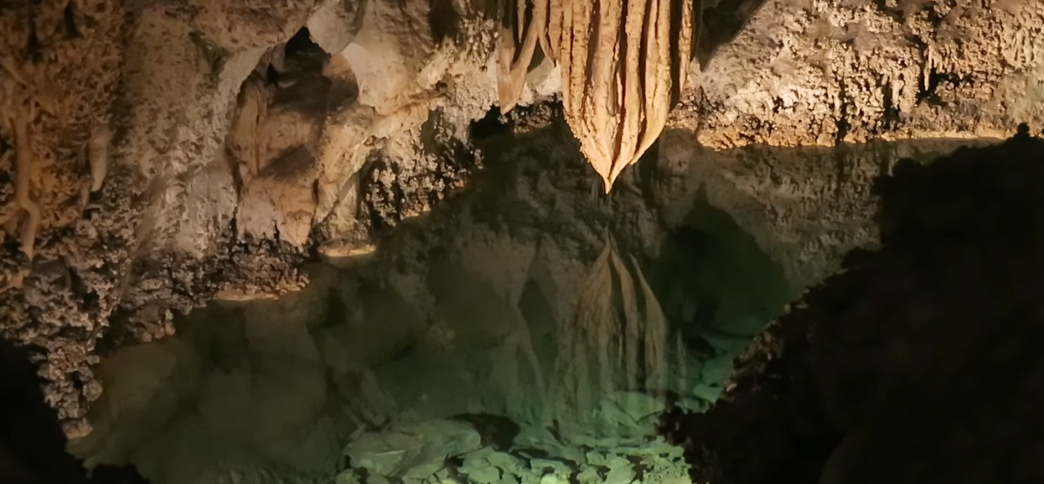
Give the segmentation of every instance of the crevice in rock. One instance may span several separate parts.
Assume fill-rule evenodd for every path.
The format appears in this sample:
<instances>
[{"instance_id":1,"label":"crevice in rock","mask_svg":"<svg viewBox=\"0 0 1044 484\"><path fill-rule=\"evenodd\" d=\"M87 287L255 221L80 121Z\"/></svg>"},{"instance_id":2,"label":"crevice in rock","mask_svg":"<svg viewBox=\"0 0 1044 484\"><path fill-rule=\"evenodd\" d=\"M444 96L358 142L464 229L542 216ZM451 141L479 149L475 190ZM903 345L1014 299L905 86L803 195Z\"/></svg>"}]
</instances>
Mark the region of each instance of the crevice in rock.
<instances>
[{"instance_id":1,"label":"crevice in rock","mask_svg":"<svg viewBox=\"0 0 1044 484\"><path fill-rule=\"evenodd\" d=\"M469 126L469 138L476 143L480 143L491 137L507 134L512 131L511 125L507 122L504 116L500 111L499 107L493 105L486 113L484 117L471 122Z\"/></svg>"},{"instance_id":2,"label":"crevice in rock","mask_svg":"<svg viewBox=\"0 0 1044 484\"><path fill-rule=\"evenodd\" d=\"M848 118L851 107L851 101L848 93L846 83L840 80L839 87L839 97L840 99L839 114L835 123L836 131L834 138L834 143L835 147L843 144L852 126Z\"/></svg>"},{"instance_id":3,"label":"crevice in rock","mask_svg":"<svg viewBox=\"0 0 1044 484\"><path fill-rule=\"evenodd\" d=\"M456 9L456 3L452 0L430 0L429 26L436 44L440 44L448 40L452 40L458 38L461 19L461 15Z\"/></svg>"},{"instance_id":4,"label":"crevice in rock","mask_svg":"<svg viewBox=\"0 0 1044 484\"><path fill-rule=\"evenodd\" d=\"M963 84L975 82L973 76L962 77L953 73L940 72L933 67L930 71L927 77L927 85L922 87L917 96L917 104L924 103L930 106L939 107L947 107L951 104L943 100L939 95L937 91L943 83L949 84L953 88L957 88Z\"/></svg>"},{"instance_id":5,"label":"crevice in rock","mask_svg":"<svg viewBox=\"0 0 1044 484\"><path fill-rule=\"evenodd\" d=\"M77 26L77 19L76 2L70 1L69 0L63 10L63 20L64 34L68 37L74 38L82 36Z\"/></svg>"},{"instance_id":6,"label":"crevice in rock","mask_svg":"<svg viewBox=\"0 0 1044 484\"><path fill-rule=\"evenodd\" d=\"M881 126L881 131L886 132L894 130L902 121L902 113L894 92L892 82L882 79L881 86L884 111L882 115Z\"/></svg>"}]
</instances>

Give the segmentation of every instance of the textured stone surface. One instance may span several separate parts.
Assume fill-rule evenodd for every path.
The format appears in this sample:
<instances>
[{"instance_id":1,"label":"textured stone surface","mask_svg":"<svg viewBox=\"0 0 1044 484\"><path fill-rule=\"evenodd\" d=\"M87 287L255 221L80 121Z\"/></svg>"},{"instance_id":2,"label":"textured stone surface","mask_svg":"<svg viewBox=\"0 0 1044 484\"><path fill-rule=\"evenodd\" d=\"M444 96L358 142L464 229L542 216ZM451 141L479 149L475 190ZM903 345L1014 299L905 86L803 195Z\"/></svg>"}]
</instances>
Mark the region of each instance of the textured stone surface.
<instances>
[{"instance_id":1,"label":"textured stone surface","mask_svg":"<svg viewBox=\"0 0 1044 484\"><path fill-rule=\"evenodd\" d=\"M1010 137L1018 123L1044 124L1040 101L1040 72L1044 66L1036 53L1044 49L1044 40L1038 34L1044 26L1044 6L1034 2L913 1L780 0L776 1L723 1L704 18L710 28L739 5L753 11L746 26L725 45L709 42L716 49L702 71L693 74L691 99L674 113L674 126L694 129L702 145L716 150L754 144L791 147L814 145L830 146L840 141L860 143L875 139Z\"/></svg>"}]
</instances>

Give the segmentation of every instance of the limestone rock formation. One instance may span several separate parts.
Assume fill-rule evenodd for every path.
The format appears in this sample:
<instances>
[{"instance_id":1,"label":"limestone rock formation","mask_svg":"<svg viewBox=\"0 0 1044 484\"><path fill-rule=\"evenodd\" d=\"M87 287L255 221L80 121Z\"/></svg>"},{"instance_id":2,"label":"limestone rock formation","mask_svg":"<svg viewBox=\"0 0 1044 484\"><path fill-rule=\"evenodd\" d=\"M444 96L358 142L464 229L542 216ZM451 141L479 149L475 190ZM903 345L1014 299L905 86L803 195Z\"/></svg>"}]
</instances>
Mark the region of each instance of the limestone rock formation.
<instances>
[{"instance_id":1,"label":"limestone rock formation","mask_svg":"<svg viewBox=\"0 0 1044 484\"><path fill-rule=\"evenodd\" d=\"M828 274L848 249L874 241L869 181L903 158L931 159L963 144L988 144L1014 133L1018 123L1043 126L1044 4L1011 0L764 0L584 2L514 2L514 11L483 0L390 0L122 2L99 0L15 2L0 4L0 313L0 336L28 350L44 382L45 396L72 438L89 436L88 412L105 391L95 372L124 348L174 339L184 315L217 299L239 302L286 296L309 286L305 263L326 256L346 265L391 252L375 266L406 300L433 298L415 272L392 270L419 263L420 253L392 250L397 236L468 188L484 173L510 205L468 237L480 248L501 239L488 234L534 219L574 235L579 242L540 245L468 259L465 275L492 272L490 312L521 298L529 264L505 269L499 259L540 254L532 278L554 287L562 301L576 299L571 284L593 259L586 252L610 224L630 241L626 252L653 257L663 231L699 220L708 230L740 227L743 253L765 253L793 287L766 289L773 301ZM581 153L601 174L601 190L619 186L608 199L577 196L599 183L567 163ZM362 370L342 368L345 389L369 386ZM524 332L515 324L482 335L500 343ZM722 297L722 312L742 321L745 302ZM708 210L693 215L695 205L719 207L737 221L730 226ZM569 320L570 303L554 303L556 320ZM631 207L608 215L587 203ZM683 303L669 303L664 313L688 315ZM526 165L511 160L536 157L542 162ZM561 136L563 118L575 136ZM516 355L526 348L514 338Z\"/></svg>"},{"instance_id":2,"label":"limestone rock formation","mask_svg":"<svg viewBox=\"0 0 1044 484\"><path fill-rule=\"evenodd\" d=\"M516 105L525 81L525 74L539 42L547 58L560 66L563 83L562 98L566 119L580 143L580 148L604 182L604 189L607 194L623 169L637 162L656 140L665 126L670 111L679 101L688 76L688 66L700 33L702 3L697 0L632 0L613 3L557 0L515 0L505 10L498 59L498 90L501 112L508 112Z\"/></svg>"}]
</instances>

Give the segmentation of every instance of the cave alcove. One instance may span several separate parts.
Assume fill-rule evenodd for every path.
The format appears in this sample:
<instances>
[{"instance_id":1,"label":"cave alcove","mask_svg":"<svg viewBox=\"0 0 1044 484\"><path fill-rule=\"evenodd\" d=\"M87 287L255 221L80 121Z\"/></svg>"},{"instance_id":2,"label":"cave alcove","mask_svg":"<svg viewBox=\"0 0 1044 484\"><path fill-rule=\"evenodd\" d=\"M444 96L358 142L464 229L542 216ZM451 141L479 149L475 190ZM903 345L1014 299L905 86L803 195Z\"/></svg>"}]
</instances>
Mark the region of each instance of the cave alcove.
<instances>
[{"instance_id":1,"label":"cave alcove","mask_svg":"<svg viewBox=\"0 0 1044 484\"><path fill-rule=\"evenodd\" d=\"M711 344L717 352L735 356L772 320L781 314L793 291L793 286L778 263L765 253L751 235L745 232L727 212L713 205L701 190L694 205L680 225L669 229L659 252L659 257L651 264L659 287L660 302L676 330L689 345ZM729 363L725 376L732 371Z\"/></svg>"}]
</instances>

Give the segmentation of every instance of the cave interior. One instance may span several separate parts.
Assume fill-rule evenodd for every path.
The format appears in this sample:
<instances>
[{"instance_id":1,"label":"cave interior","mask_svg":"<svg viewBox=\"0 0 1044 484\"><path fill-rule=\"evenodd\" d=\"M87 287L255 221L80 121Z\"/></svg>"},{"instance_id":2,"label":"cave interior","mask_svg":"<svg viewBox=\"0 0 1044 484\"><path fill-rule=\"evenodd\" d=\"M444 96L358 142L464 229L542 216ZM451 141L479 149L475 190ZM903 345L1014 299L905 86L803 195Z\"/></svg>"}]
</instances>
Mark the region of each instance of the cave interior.
<instances>
[{"instance_id":1,"label":"cave interior","mask_svg":"<svg viewBox=\"0 0 1044 484\"><path fill-rule=\"evenodd\" d=\"M627 0L626 16L609 3L541 1L345 0L238 3L77 1L1 4L0 56L0 200L0 284L0 482L18 484L798 484L1044 482L1044 280L1044 139L1034 133L1044 119L1044 8L1012 0ZM914 51L921 70L873 74ZM1005 48L978 64L952 46L985 56L991 41ZM1024 21L1002 41L989 31Z\"/></svg>"}]
</instances>

